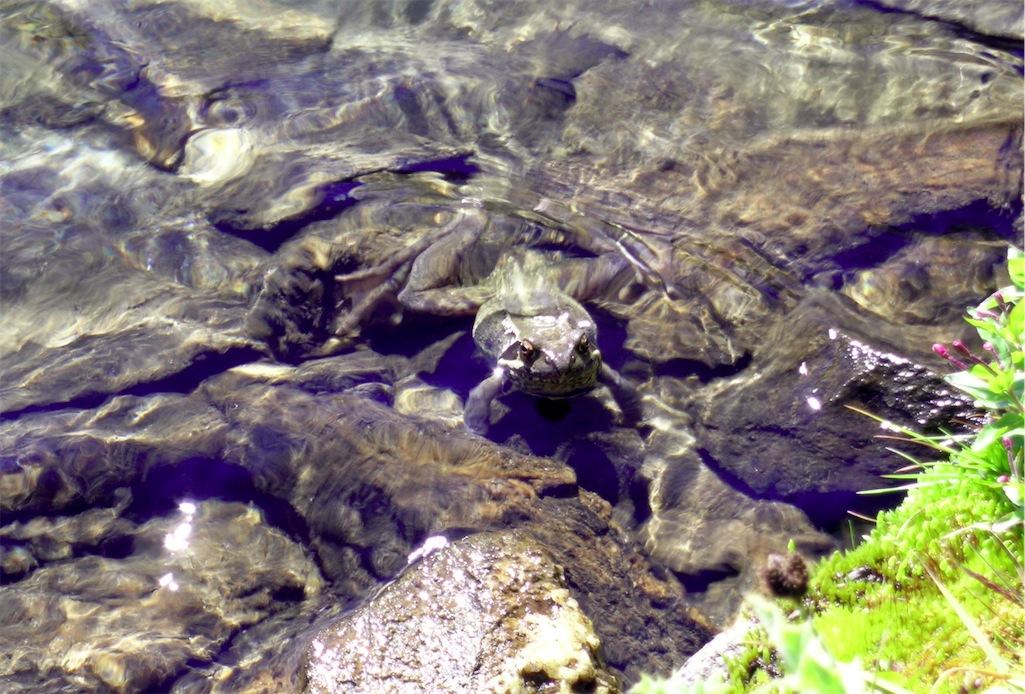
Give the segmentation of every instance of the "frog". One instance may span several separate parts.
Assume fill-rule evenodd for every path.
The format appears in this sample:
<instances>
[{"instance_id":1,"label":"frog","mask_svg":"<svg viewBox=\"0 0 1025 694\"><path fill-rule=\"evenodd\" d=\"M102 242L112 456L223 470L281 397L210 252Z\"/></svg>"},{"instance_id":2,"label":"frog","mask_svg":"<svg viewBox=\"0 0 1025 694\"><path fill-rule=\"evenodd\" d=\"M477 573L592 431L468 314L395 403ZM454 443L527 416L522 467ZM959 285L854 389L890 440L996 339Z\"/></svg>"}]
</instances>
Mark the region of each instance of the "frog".
<instances>
[{"instance_id":1,"label":"frog","mask_svg":"<svg viewBox=\"0 0 1025 694\"><path fill-rule=\"evenodd\" d=\"M635 418L636 394L618 373L604 361L598 341L597 324L585 307L554 284L543 280L542 268L552 261L552 257L537 253L527 253L521 256L504 256L492 276L494 294L478 308L471 333L476 347L492 367L492 373L470 392L465 402L463 420L467 429L476 433L486 433L491 404L506 388L544 399L563 399L583 395L602 383L609 388L622 412L630 418Z\"/></svg>"},{"instance_id":2,"label":"frog","mask_svg":"<svg viewBox=\"0 0 1025 694\"><path fill-rule=\"evenodd\" d=\"M584 257L572 254L574 243L559 229L527 222L493 225L493 216L477 206L463 206L445 224L376 267L335 277L357 298L337 329L338 334L358 329L385 297L394 294L403 309L442 315L475 315L471 334L477 350L490 365L491 373L466 396L463 411L463 426L474 434L487 435L492 403L507 392L518 391L541 399L558 400L582 396L600 386L607 386L626 421L641 419L636 389L603 359L596 322L583 303L614 285L631 282L631 258L597 244L598 254ZM452 279L467 274L469 249L486 237L497 245L499 256L490 272L455 286ZM564 250L548 248L562 243Z\"/></svg>"}]
</instances>

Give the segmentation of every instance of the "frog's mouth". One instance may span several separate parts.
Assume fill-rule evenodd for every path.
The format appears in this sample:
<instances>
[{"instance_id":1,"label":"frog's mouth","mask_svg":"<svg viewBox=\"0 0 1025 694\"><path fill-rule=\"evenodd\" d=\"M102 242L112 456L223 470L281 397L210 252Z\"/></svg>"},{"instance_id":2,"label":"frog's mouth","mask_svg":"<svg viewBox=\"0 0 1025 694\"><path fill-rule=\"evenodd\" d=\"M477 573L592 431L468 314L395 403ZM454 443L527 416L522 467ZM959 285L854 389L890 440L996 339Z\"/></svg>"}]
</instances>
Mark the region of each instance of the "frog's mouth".
<instances>
[{"instance_id":1,"label":"frog's mouth","mask_svg":"<svg viewBox=\"0 0 1025 694\"><path fill-rule=\"evenodd\" d=\"M553 368L549 370L529 367L511 370L510 378L519 390L533 396L549 398L570 398L587 392L595 386L601 364L600 359L577 368L557 370Z\"/></svg>"}]
</instances>

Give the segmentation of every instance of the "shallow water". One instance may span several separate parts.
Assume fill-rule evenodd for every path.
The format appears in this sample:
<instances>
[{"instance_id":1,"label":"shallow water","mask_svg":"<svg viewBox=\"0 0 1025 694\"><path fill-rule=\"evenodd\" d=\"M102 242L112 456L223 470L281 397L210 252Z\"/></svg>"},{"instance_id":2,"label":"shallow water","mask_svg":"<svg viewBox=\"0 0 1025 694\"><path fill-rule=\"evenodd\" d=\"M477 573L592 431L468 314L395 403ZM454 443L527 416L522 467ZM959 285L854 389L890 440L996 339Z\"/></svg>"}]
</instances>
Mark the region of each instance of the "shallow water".
<instances>
[{"instance_id":1,"label":"shallow water","mask_svg":"<svg viewBox=\"0 0 1025 694\"><path fill-rule=\"evenodd\" d=\"M575 510L615 529L627 551L720 625L758 580L758 561L793 538L809 557L829 550L847 510L900 461L873 442L874 424L855 419L844 406L859 406L918 427L940 426L971 409L940 384L931 344L965 336L960 312L1003 282L1001 258L1022 233L1022 11L1019 3L625 2L532 3L432 2L68 2L9 2L0 7L0 410L0 495L4 624L0 677L11 691L272 689L295 681L301 641L396 575L426 535L561 525L551 510L582 490L597 496ZM602 354L636 389L644 416L632 423L605 389L552 406L515 392L498 399L486 444L461 430L461 403L492 368L470 339L475 303L499 259L528 250L550 260L552 284L584 300L598 325ZM687 655L642 639L607 656L621 672L671 667ZM620 594L573 586L599 612ZM623 624L653 622L648 609L623 603ZM404 287L430 291L415 305ZM576 561L549 538L558 560Z\"/></svg>"}]
</instances>

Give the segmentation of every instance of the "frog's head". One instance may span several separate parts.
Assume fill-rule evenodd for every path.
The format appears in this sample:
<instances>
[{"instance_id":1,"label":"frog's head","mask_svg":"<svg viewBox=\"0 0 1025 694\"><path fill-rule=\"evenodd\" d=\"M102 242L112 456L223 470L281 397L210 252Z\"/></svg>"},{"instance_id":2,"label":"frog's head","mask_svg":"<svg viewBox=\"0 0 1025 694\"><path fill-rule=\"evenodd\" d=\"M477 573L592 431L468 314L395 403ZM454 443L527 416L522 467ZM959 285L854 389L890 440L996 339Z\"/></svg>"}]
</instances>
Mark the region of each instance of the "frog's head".
<instances>
[{"instance_id":1,"label":"frog's head","mask_svg":"<svg viewBox=\"0 0 1025 694\"><path fill-rule=\"evenodd\" d=\"M590 389L595 385L602 363L601 353L596 343L597 333L594 323L587 319L573 321L567 312L556 317L541 315L532 317L518 326L518 338L508 346L498 360L498 365L504 369L513 385L523 392L540 397L558 398L575 396Z\"/></svg>"}]
</instances>

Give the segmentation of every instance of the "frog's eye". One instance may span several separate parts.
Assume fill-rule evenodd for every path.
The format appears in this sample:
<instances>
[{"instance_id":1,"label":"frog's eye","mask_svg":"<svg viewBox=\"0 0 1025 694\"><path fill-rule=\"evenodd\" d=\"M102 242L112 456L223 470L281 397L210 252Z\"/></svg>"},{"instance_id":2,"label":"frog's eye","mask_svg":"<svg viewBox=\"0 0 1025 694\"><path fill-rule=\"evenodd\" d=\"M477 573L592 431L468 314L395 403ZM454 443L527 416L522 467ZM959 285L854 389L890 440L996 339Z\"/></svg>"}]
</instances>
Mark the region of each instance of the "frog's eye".
<instances>
[{"instance_id":1,"label":"frog's eye","mask_svg":"<svg viewBox=\"0 0 1025 694\"><path fill-rule=\"evenodd\" d=\"M530 363L535 358L537 350L532 343L526 340L520 341L518 353L519 359L525 363Z\"/></svg>"},{"instance_id":2,"label":"frog's eye","mask_svg":"<svg viewBox=\"0 0 1025 694\"><path fill-rule=\"evenodd\" d=\"M582 335L579 340L576 346L576 351L582 355L586 355L590 347L590 342L586 335Z\"/></svg>"}]
</instances>

